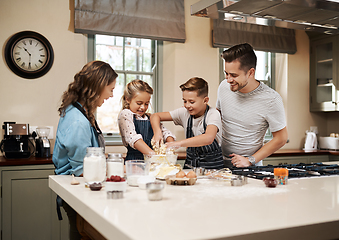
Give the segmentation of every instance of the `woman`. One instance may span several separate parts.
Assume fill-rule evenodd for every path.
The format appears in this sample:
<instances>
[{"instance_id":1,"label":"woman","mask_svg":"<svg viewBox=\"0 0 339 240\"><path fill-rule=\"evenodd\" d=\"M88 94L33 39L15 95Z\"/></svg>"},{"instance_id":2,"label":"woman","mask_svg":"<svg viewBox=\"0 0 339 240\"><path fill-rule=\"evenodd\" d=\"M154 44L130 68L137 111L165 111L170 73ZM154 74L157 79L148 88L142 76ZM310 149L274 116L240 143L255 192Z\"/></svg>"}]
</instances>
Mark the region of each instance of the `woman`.
<instances>
[{"instance_id":1,"label":"woman","mask_svg":"<svg viewBox=\"0 0 339 240\"><path fill-rule=\"evenodd\" d=\"M58 175L69 175L82 176L83 170L83 160L86 154L87 147L104 147L104 139L95 119L94 113L98 107L102 105L106 99L113 97L113 89L115 88L117 73L113 70L109 64L101 61L94 61L86 64L79 73L74 76L74 81L68 85L68 90L63 93L62 99L62 103L59 109L60 118L57 130L56 139L53 154L53 162L55 166L55 173ZM68 216L70 224L70 239L79 239L80 236L76 228L76 213L65 201L64 203L58 196L57 201L59 206L63 206ZM59 219L62 219L60 209L58 210Z\"/></svg>"}]
</instances>

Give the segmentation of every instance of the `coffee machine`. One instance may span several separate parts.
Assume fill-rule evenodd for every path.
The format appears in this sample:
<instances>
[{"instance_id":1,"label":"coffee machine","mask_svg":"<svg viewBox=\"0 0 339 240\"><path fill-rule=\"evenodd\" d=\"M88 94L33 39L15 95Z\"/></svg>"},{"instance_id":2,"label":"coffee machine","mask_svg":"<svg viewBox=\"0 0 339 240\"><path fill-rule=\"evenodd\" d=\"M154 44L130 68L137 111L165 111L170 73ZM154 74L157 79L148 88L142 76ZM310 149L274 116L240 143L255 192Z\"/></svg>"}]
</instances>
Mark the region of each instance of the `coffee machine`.
<instances>
[{"instance_id":1,"label":"coffee machine","mask_svg":"<svg viewBox=\"0 0 339 240\"><path fill-rule=\"evenodd\" d=\"M46 127L38 127L37 129L36 127L36 132L38 136L38 137L35 141L35 146L36 150L35 155L37 157L47 158L51 156L50 149L50 140L49 142L48 137L50 130L50 128Z\"/></svg>"},{"instance_id":2,"label":"coffee machine","mask_svg":"<svg viewBox=\"0 0 339 240\"><path fill-rule=\"evenodd\" d=\"M29 124L16 124L16 122L4 122L2 128L4 131L4 137L1 142L0 149L4 156L9 159L12 158L29 158L34 152L34 146L31 140L31 136L29 132Z\"/></svg>"}]
</instances>

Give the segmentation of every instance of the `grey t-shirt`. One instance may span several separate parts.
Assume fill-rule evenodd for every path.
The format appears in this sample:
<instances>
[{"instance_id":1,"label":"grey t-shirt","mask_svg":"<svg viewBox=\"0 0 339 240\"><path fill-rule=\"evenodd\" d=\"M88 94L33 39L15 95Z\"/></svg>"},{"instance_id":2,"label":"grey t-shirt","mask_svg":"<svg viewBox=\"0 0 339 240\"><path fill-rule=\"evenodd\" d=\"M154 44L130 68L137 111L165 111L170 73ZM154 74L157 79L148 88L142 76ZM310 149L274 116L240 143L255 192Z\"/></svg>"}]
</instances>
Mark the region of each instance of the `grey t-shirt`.
<instances>
[{"instance_id":1,"label":"grey t-shirt","mask_svg":"<svg viewBox=\"0 0 339 240\"><path fill-rule=\"evenodd\" d=\"M216 136L217 142L221 145L222 134L221 127L222 129L221 119L219 111L214 108L210 107L208 113L207 111L206 120L206 126L210 125L211 124L215 125L218 129L218 132ZM186 108L182 107L169 112L172 118L175 125L179 125L185 128L185 132L186 135L187 123L190 116L190 115ZM197 136L204 133L203 121L204 115L201 116L197 118L193 118L192 125L192 129L194 136Z\"/></svg>"},{"instance_id":2,"label":"grey t-shirt","mask_svg":"<svg viewBox=\"0 0 339 240\"><path fill-rule=\"evenodd\" d=\"M275 132L283 129L286 125L284 108L281 96L271 88L261 82L256 89L248 93L242 93L238 91L232 92L229 85L225 79L220 85L218 89L218 94L216 107L221 111L222 121L222 149L224 157L228 157L229 154L233 153L245 156L251 155L258 151L263 145L266 131L269 127L271 132ZM262 164L260 161L258 165Z\"/></svg>"}]
</instances>

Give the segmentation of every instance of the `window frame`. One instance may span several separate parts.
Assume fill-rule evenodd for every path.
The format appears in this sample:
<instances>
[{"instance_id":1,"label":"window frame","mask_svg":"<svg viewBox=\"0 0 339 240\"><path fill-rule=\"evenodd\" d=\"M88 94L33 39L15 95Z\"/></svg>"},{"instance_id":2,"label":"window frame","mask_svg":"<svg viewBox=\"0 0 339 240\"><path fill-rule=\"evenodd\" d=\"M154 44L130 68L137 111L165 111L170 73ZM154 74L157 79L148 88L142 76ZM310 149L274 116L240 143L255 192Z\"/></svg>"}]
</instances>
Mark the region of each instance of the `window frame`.
<instances>
[{"instance_id":1,"label":"window frame","mask_svg":"<svg viewBox=\"0 0 339 240\"><path fill-rule=\"evenodd\" d=\"M271 52L271 62L270 75L271 77L269 85L268 83L267 85L273 89L275 89L275 85L276 69L276 54L273 52ZM225 79L224 66L224 61L222 57L222 54L225 48L219 48L219 54L220 58L219 63L219 83L220 83ZM265 133L264 143L266 143L273 139L273 135L268 127L266 134Z\"/></svg>"},{"instance_id":2,"label":"window frame","mask_svg":"<svg viewBox=\"0 0 339 240\"><path fill-rule=\"evenodd\" d=\"M162 85L163 87L162 79L163 69L162 65L163 53L163 41L152 40L152 53L153 55L151 63L153 67L152 68L153 75L152 82L152 87L154 91L152 98L154 98L152 107L156 113L162 111L162 98L161 98L163 91ZM121 146L123 145L120 133L113 134L111 133L106 133L102 132L105 139L105 146ZM88 41L87 58L88 62L95 60L96 55L95 51L96 47L95 35L88 35ZM114 70L118 73L126 74L124 73L132 74L136 74L141 72L127 70L123 71L119 70Z\"/></svg>"}]
</instances>

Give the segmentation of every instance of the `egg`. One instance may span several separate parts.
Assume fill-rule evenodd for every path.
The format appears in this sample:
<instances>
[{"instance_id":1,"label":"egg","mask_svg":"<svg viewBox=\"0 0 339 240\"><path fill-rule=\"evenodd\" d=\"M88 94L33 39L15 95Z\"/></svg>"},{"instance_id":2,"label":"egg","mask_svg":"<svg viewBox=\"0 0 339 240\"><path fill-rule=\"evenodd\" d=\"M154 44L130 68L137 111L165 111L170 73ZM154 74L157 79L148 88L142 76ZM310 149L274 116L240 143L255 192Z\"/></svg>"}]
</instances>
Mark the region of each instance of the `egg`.
<instances>
[{"instance_id":1,"label":"egg","mask_svg":"<svg viewBox=\"0 0 339 240\"><path fill-rule=\"evenodd\" d=\"M186 177L189 178L196 178L197 176L195 172L193 171L191 171L187 173Z\"/></svg>"},{"instance_id":2,"label":"egg","mask_svg":"<svg viewBox=\"0 0 339 240\"><path fill-rule=\"evenodd\" d=\"M186 177L186 173L183 171L179 171L176 175L177 178L182 178Z\"/></svg>"}]
</instances>

